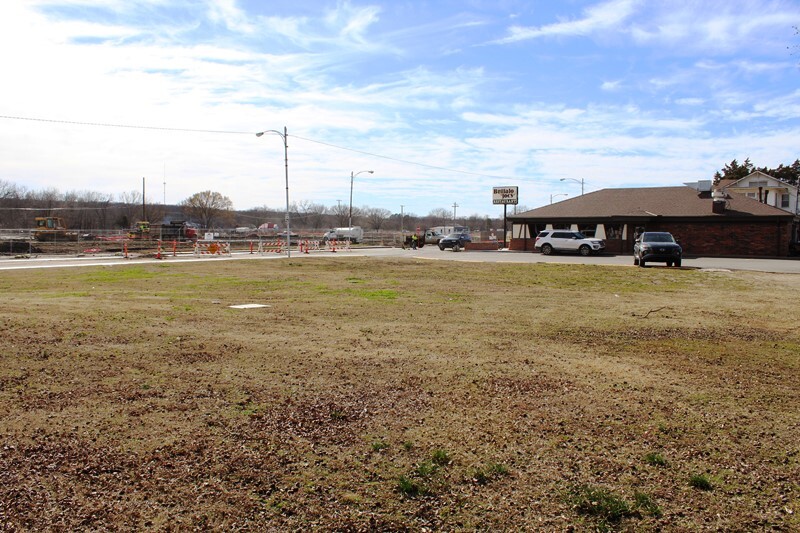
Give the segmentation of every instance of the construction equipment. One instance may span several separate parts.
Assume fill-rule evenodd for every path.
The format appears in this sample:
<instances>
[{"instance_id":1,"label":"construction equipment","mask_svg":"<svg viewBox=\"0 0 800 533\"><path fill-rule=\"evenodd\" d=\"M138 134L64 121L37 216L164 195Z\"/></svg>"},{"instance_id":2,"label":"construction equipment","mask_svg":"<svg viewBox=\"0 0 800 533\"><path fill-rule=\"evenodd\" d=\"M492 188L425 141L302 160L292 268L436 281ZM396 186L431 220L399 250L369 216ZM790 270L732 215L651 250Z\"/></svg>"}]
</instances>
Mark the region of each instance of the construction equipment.
<instances>
[{"instance_id":1,"label":"construction equipment","mask_svg":"<svg viewBox=\"0 0 800 533\"><path fill-rule=\"evenodd\" d=\"M36 217L35 222L36 226L33 230L33 237L39 241L77 241L79 236L78 232L68 230L60 217Z\"/></svg>"},{"instance_id":2,"label":"construction equipment","mask_svg":"<svg viewBox=\"0 0 800 533\"><path fill-rule=\"evenodd\" d=\"M179 241L193 241L197 240L197 230L185 221L171 221L165 224L151 224L146 221L138 221L128 234L128 238L139 240L160 240L170 241L174 240Z\"/></svg>"}]
</instances>

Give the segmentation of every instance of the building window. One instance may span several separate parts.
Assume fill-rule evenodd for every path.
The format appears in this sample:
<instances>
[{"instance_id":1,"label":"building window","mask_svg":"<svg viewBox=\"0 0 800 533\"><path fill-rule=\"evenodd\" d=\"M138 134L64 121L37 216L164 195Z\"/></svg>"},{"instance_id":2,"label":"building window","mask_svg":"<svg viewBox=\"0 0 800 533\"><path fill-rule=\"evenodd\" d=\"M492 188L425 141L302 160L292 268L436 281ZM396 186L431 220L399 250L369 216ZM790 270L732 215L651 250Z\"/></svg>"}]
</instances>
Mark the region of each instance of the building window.
<instances>
[{"instance_id":1,"label":"building window","mask_svg":"<svg viewBox=\"0 0 800 533\"><path fill-rule=\"evenodd\" d=\"M755 199L757 197L756 193L752 192L745 193L747 194L745 195L749 198Z\"/></svg>"},{"instance_id":2,"label":"building window","mask_svg":"<svg viewBox=\"0 0 800 533\"><path fill-rule=\"evenodd\" d=\"M606 232L606 240L615 240L622 239L623 232L621 224L608 224L605 226Z\"/></svg>"},{"instance_id":3,"label":"building window","mask_svg":"<svg viewBox=\"0 0 800 533\"><path fill-rule=\"evenodd\" d=\"M765 188L768 186L768 182L766 180L762 181L750 181L748 186L752 188L756 188L760 187Z\"/></svg>"},{"instance_id":4,"label":"building window","mask_svg":"<svg viewBox=\"0 0 800 533\"><path fill-rule=\"evenodd\" d=\"M781 195L781 207L784 208L789 208L790 204L790 195L787 193L785 193Z\"/></svg>"}]
</instances>

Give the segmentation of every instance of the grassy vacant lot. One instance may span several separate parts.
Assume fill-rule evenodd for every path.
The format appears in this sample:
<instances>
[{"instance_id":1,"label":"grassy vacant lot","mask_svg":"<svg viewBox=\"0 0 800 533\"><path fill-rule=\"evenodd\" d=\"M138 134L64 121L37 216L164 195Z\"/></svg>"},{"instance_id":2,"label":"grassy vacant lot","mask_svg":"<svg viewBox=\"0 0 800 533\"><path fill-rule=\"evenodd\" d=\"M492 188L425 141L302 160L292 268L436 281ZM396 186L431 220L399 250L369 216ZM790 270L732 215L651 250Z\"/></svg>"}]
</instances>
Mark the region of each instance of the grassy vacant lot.
<instances>
[{"instance_id":1,"label":"grassy vacant lot","mask_svg":"<svg viewBox=\"0 0 800 533\"><path fill-rule=\"evenodd\" d=\"M797 324L800 277L752 273L557 265L510 265L345 258L296 259L10 272L0 275L0 528L26 530L122 529L363 530L565 530L799 530L800 526L800 333ZM264 303L267 308L236 310L229 304Z\"/></svg>"}]
</instances>

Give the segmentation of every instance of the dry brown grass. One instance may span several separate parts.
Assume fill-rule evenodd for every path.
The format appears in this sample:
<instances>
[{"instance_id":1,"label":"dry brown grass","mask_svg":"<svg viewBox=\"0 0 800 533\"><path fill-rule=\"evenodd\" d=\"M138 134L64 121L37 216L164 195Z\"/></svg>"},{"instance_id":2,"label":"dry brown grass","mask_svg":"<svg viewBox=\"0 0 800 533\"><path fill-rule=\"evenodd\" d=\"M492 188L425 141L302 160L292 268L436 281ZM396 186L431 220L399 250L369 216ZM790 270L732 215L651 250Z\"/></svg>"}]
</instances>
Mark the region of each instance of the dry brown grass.
<instances>
[{"instance_id":1,"label":"dry brown grass","mask_svg":"<svg viewBox=\"0 0 800 533\"><path fill-rule=\"evenodd\" d=\"M249 261L12 272L1 276L0 339L0 528L24 530L236 529L255 530L564 530L797 530L800 526L800 414L800 341L796 313L800 284L798 276L559 265L506 265L339 258L289 261ZM706 475L713 490L690 487L691 475ZM235 303L265 303L271 307L243 311L227 308ZM603 507L606 494L623 502L619 514Z\"/></svg>"}]
</instances>

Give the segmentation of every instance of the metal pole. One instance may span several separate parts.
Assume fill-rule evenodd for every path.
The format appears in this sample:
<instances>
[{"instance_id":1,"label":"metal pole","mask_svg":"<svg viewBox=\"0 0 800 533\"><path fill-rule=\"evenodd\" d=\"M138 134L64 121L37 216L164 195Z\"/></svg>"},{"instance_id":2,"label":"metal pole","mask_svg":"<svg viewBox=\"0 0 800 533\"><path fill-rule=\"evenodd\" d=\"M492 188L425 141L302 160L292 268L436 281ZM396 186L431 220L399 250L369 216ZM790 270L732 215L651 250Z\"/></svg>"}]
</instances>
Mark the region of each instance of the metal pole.
<instances>
[{"instance_id":1,"label":"metal pole","mask_svg":"<svg viewBox=\"0 0 800 533\"><path fill-rule=\"evenodd\" d=\"M289 189L288 166L288 143L287 138L288 132L285 125L283 136L285 151L285 169L286 191L286 211L285 216L287 244L287 257L291 258L291 241L290 226L289 203Z\"/></svg>"},{"instance_id":2,"label":"metal pole","mask_svg":"<svg viewBox=\"0 0 800 533\"><path fill-rule=\"evenodd\" d=\"M282 137L284 142L285 160L286 201L285 219L286 227L287 257L291 257L291 237L290 226L289 203L289 184L288 161L288 132L286 127L284 127L284 132L282 133L276 130L267 130L256 133L256 137L260 137L266 133L274 133Z\"/></svg>"},{"instance_id":3,"label":"metal pole","mask_svg":"<svg viewBox=\"0 0 800 533\"><path fill-rule=\"evenodd\" d=\"M352 207L353 189L354 175L354 171L351 171L351 180L350 197L349 208L348 229L348 233L352 227Z\"/></svg>"},{"instance_id":4,"label":"metal pole","mask_svg":"<svg viewBox=\"0 0 800 533\"><path fill-rule=\"evenodd\" d=\"M508 248L507 243L507 204L503 204L504 206L504 212L503 223L504 235L503 248L506 249Z\"/></svg>"},{"instance_id":5,"label":"metal pole","mask_svg":"<svg viewBox=\"0 0 800 533\"><path fill-rule=\"evenodd\" d=\"M372 174L375 172L372 170L364 170L357 172L351 171L351 178L350 199L349 208L348 229L348 233L352 227L352 208L353 200L352 202L353 194L353 188L354 176L358 175L362 173L368 173Z\"/></svg>"}]
</instances>

